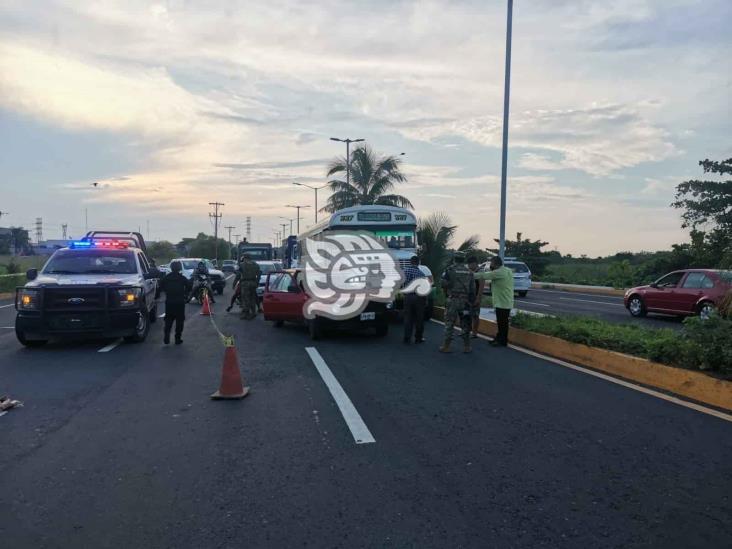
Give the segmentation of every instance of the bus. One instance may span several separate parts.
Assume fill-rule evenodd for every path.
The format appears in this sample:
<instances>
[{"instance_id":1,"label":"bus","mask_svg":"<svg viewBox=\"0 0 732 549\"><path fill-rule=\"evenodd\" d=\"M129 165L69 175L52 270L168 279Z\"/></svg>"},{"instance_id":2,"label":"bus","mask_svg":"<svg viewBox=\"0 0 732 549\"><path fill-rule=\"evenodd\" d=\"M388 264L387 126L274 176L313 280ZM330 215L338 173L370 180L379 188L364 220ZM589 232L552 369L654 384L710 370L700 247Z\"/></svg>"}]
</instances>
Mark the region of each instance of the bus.
<instances>
[{"instance_id":1,"label":"bus","mask_svg":"<svg viewBox=\"0 0 732 549\"><path fill-rule=\"evenodd\" d=\"M411 257L416 254L418 245L416 232L417 222L415 214L407 209L392 206L372 205L361 205L342 209L332 214L322 221L297 236L298 244L308 238L313 238L325 232L339 230L367 231L373 234L386 247L390 249L402 268L408 265ZM294 246L292 262L292 267L300 267L300 246Z\"/></svg>"},{"instance_id":2,"label":"bus","mask_svg":"<svg viewBox=\"0 0 732 549\"><path fill-rule=\"evenodd\" d=\"M257 261L265 260L270 261L274 259L273 254L273 247L271 243L250 243L245 240L238 244L238 258L242 258L244 254L249 254L252 260Z\"/></svg>"}]
</instances>

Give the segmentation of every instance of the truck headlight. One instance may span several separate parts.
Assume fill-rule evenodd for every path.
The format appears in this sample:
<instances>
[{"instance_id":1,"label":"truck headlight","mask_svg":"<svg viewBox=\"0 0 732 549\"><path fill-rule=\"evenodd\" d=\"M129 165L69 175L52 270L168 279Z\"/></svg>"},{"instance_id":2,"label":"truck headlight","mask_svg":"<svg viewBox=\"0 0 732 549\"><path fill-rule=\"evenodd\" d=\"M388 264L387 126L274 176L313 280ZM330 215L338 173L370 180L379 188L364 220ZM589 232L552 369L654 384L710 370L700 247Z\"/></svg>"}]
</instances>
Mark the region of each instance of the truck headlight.
<instances>
[{"instance_id":1,"label":"truck headlight","mask_svg":"<svg viewBox=\"0 0 732 549\"><path fill-rule=\"evenodd\" d=\"M141 294L141 288L124 288L122 289L118 289L117 292L119 300L120 307L133 307L138 305Z\"/></svg>"},{"instance_id":2,"label":"truck headlight","mask_svg":"<svg viewBox=\"0 0 732 549\"><path fill-rule=\"evenodd\" d=\"M39 294L38 290L30 289L22 289L17 293L16 304L17 310L39 310Z\"/></svg>"}]
</instances>

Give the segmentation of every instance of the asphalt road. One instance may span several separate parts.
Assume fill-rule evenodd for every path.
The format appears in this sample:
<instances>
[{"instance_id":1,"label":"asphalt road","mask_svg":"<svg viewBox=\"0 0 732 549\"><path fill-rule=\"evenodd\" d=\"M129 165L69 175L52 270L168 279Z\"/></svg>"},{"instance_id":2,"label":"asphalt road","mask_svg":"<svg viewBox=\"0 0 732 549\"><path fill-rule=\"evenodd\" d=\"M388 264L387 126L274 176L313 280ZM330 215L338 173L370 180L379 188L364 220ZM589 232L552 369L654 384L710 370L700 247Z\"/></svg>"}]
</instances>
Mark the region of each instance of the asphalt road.
<instances>
[{"instance_id":1,"label":"asphalt road","mask_svg":"<svg viewBox=\"0 0 732 549\"><path fill-rule=\"evenodd\" d=\"M622 297L616 297L570 292L559 290L531 289L526 297L517 297L515 303L517 308L539 313L556 315L561 314L591 316L614 323L631 324L660 328L682 329L682 319L674 316L651 314L644 318L633 318L625 307Z\"/></svg>"},{"instance_id":2,"label":"asphalt road","mask_svg":"<svg viewBox=\"0 0 732 549\"><path fill-rule=\"evenodd\" d=\"M338 335L311 343L304 328L287 325L279 330L259 319L248 323L222 311L214 317L224 333L235 334L244 375L253 392L243 401L211 401L207 396L217 388L224 351L210 322L191 304L183 346L163 346L159 322L144 344L121 344L101 354L110 341L57 344L34 350L22 348L11 334L0 335L0 391L26 403L0 418L0 483L4 505L0 517L0 539L6 547L215 547L578 547L729 547L732 542L732 423L509 349L494 349L478 339L473 355L436 353L442 327L430 322L425 345L402 345L397 324L384 340L365 335ZM358 445L307 351L312 346L337 379L375 442ZM0 324L8 326L9 309L0 309Z\"/></svg>"}]
</instances>

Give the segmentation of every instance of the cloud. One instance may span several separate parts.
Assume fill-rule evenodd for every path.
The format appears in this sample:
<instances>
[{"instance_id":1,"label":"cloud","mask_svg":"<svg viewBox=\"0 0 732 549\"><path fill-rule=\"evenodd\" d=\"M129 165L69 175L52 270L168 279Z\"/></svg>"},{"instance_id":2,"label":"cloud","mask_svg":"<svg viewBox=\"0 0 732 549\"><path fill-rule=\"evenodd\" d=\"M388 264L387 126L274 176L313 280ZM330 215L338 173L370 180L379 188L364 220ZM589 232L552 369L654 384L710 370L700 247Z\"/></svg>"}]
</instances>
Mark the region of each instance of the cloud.
<instances>
[{"instance_id":1,"label":"cloud","mask_svg":"<svg viewBox=\"0 0 732 549\"><path fill-rule=\"evenodd\" d=\"M326 166L330 159L308 159L310 160L292 161L268 162L240 163L217 163L213 166L240 170L271 169L311 166Z\"/></svg>"}]
</instances>

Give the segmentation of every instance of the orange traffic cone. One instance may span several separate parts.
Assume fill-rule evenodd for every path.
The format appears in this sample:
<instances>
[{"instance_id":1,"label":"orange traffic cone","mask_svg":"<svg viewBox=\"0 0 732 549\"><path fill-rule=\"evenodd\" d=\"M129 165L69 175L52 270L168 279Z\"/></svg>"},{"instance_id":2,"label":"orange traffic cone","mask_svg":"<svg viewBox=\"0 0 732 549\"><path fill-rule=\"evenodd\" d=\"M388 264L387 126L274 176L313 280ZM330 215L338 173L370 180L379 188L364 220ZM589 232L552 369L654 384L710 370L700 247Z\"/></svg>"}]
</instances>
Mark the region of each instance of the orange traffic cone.
<instances>
[{"instance_id":1,"label":"orange traffic cone","mask_svg":"<svg viewBox=\"0 0 732 549\"><path fill-rule=\"evenodd\" d=\"M211 316L211 310L209 300L207 292L204 297L204 300L202 305L202 309L200 313L200 315L207 316Z\"/></svg>"},{"instance_id":2,"label":"orange traffic cone","mask_svg":"<svg viewBox=\"0 0 732 549\"><path fill-rule=\"evenodd\" d=\"M213 399L240 399L246 397L249 391L249 387L244 387L240 371L238 355L235 346L227 346L225 352L220 389L210 396Z\"/></svg>"}]
</instances>

